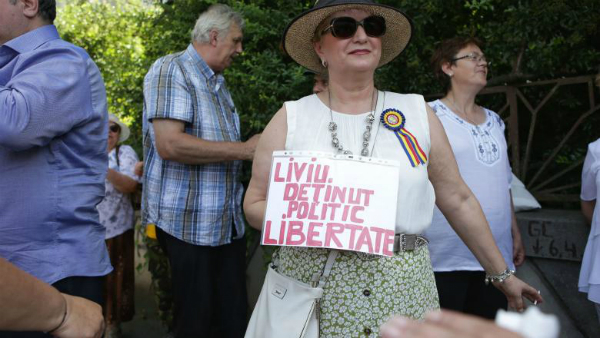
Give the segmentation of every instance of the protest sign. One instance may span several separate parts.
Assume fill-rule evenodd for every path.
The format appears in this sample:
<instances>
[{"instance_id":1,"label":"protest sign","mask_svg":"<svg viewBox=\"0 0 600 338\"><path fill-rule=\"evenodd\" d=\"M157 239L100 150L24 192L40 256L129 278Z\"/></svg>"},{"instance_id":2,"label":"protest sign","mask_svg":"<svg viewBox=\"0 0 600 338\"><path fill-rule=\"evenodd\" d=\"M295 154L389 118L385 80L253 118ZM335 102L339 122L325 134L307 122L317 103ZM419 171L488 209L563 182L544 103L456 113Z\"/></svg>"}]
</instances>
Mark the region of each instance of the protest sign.
<instances>
[{"instance_id":1,"label":"protest sign","mask_svg":"<svg viewBox=\"0 0 600 338\"><path fill-rule=\"evenodd\" d=\"M399 164L394 161L348 155L335 155L326 153L279 151L273 154L262 239L262 245L269 245L329 248L356 251L387 256L393 255L399 174Z\"/></svg>"}]
</instances>

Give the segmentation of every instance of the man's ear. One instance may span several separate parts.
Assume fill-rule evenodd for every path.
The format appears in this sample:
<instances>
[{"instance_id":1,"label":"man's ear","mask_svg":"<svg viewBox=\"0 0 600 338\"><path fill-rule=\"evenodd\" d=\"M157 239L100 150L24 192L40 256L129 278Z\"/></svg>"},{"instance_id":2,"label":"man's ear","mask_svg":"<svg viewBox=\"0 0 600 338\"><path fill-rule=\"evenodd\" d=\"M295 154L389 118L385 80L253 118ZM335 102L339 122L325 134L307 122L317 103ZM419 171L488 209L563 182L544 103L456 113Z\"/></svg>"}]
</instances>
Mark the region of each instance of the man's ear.
<instances>
[{"instance_id":1,"label":"man's ear","mask_svg":"<svg viewBox=\"0 0 600 338\"><path fill-rule=\"evenodd\" d=\"M218 42L218 32L215 30L211 30L209 34L209 43L214 47L216 47Z\"/></svg>"},{"instance_id":2,"label":"man's ear","mask_svg":"<svg viewBox=\"0 0 600 338\"><path fill-rule=\"evenodd\" d=\"M39 0L18 0L22 3L23 9L23 13L26 17L31 19L35 18L38 14L39 10Z\"/></svg>"}]
</instances>

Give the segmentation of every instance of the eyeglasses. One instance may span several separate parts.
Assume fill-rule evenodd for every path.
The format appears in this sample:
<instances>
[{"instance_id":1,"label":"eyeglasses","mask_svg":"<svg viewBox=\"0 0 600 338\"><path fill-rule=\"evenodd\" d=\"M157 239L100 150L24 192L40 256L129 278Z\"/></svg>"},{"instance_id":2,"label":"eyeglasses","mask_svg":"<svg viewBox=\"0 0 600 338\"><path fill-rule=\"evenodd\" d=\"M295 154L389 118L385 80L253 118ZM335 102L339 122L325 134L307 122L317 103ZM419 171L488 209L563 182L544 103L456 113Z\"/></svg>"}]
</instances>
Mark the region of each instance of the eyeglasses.
<instances>
[{"instance_id":1,"label":"eyeglasses","mask_svg":"<svg viewBox=\"0 0 600 338\"><path fill-rule=\"evenodd\" d=\"M322 32L323 35L330 29L332 34L335 38L346 39L353 37L357 30L359 25L363 27L367 36L374 37L380 37L384 35L386 31L386 26L385 19L381 16L370 16L360 21L358 21L351 17L338 17L331 20L329 27L325 28Z\"/></svg>"},{"instance_id":2,"label":"eyeglasses","mask_svg":"<svg viewBox=\"0 0 600 338\"><path fill-rule=\"evenodd\" d=\"M488 62L485 56L486 55L480 54L474 52L466 55L454 58L450 61L456 61L464 59L467 59L473 62L478 62L476 63L483 62L489 65L492 62Z\"/></svg>"},{"instance_id":3,"label":"eyeglasses","mask_svg":"<svg viewBox=\"0 0 600 338\"><path fill-rule=\"evenodd\" d=\"M110 131L115 133L120 132L121 129L119 125L115 124L111 125L110 124L109 129Z\"/></svg>"}]
</instances>

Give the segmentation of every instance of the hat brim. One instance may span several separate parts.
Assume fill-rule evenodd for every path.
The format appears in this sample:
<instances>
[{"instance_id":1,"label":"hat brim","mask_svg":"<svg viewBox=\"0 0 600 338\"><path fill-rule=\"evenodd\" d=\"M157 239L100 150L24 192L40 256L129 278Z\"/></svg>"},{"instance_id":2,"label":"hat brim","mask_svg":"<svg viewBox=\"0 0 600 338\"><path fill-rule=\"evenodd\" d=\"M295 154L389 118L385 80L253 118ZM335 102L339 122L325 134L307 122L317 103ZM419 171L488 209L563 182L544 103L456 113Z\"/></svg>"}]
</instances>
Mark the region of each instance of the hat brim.
<instances>
[{"instance_id":1,"label":"hat brim","mask_svg":"<svg viewBox=\"0 0 600 338\"><path fill-rule=\"evenodd\" d=\"M125 142L129 137L130 135L130 131L129 127L120 121L117 122L121 128L121 130L119 136L119 143Z\"/></svg>"},{"instance_id":2,"label":"hat brim","mask_svg":"<svg viewBox=\"0 0 600 338\"><path fill-rule=\"evenodd\" d=\"M413 26L412 22L404 13L397 9L390 6L379 4L348 3L320 7L312 9L305 12L296 17L287 27L283 35L283 47L285 52L293 59L302 66L318 73L325 71L318 56L314 50L313 39L316 28L328 17L336 12L351 9L356 9L363 10L370 13L384 17L386 22L386 33L381 37L382 43L381 57L378 66L379 67L388 63L394 59L404 51L412 38Z\"/></svg>"}]
</instances>

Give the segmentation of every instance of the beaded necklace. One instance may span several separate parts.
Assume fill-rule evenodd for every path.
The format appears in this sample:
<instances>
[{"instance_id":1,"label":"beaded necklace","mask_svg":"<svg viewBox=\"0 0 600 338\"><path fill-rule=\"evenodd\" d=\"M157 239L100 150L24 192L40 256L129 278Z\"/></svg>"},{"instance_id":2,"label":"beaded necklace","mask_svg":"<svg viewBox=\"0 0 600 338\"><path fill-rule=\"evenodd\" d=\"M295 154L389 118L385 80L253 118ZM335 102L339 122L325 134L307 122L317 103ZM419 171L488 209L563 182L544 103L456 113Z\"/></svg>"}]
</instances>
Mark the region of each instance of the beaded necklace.
<instances>
[{"instance_id":1,"label":"beaded necklace","mask_svg":"<svg viewBox=\"0 0 600 338\"><path fill-rule=\"evenodd\" d=\"M361 154L363 156L368 156L369 154L368 145L369 147L369 141L371 137L372 125L375 119L374 114L377 104L374 96L378 96L378 91L374 89L372 96L371 107L373 108L371 112L367 115L366 122L366 129L363 135L363 140ZM353 153L349 150L344 150L344 148L337 136L337 124L333 120L332 108L331 99L331 92L328 88L328 96L330 115L330 122L328 128L331 134L333 147L337 149L339 153L344 153L342 154L349 155Z\"/></svg>"}]
</instances>

